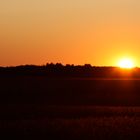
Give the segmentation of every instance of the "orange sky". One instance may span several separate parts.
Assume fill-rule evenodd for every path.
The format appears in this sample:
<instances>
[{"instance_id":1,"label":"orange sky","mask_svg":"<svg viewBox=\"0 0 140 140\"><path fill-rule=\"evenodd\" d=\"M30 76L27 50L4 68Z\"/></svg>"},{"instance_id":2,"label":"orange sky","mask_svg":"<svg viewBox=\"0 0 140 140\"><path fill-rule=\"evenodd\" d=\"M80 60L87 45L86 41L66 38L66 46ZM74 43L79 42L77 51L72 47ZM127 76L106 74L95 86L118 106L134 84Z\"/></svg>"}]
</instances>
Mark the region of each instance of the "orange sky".
<instances>
[{"instance_id":1,"label":"orange sky","mask_svg":"<svg viewBox=\"0 0 140 140\"><path fill-rule=\"evenodd\" d=\"M129 57L135 60L137 66L140 66L140 19L140 1L136 0L25 0L21 1L17 0L4 0L0 2L0 65L3 66L26 64L35 64L40 65L45 64L48 62L60 62L64 64L69 63L79 64L90 63L97 66L112 66L116 65L119 59L125 57Z\"/></svg>"}]
</instances>

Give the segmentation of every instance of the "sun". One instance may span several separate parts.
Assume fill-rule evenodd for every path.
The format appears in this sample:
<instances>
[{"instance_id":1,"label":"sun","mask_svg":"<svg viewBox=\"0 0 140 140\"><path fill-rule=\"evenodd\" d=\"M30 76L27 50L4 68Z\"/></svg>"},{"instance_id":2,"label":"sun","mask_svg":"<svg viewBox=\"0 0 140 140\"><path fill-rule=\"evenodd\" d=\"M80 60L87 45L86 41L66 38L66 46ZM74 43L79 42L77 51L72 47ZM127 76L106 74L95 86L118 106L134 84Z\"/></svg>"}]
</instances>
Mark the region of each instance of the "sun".
<instances>
[{"instance_id":1,"label":"sun","mask_svg":"<svg viewBox=\"0 0 140 140\"><path fill-rule=\"evenodd\" d=\"M121 59L118 64L118 65L120 68L131 69L135 67L134 62L133 60L128 58L123 58L125 59Z\"/></svg>"}]
</instances>

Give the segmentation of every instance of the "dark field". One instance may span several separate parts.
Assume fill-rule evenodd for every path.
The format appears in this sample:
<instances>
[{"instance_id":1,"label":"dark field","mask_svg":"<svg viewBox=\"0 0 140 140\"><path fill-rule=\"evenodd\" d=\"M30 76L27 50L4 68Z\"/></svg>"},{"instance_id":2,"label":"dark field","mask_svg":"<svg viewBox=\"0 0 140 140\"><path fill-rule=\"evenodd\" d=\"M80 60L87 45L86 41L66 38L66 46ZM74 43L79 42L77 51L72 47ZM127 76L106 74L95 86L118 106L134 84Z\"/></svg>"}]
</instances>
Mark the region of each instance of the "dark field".
<instances>
[{"instance_id":1,"label":"dark field","mask_svg":"<svg viewBox=\"0 0 140 140\"><path fill-rule=\"evenodd\" d=\"M13 136L25 139L31 139L35 138L42 139L107 139L140 139L140 80L132 79L99 79L81 78L77 79L73 78L62 79L58 78L52 79L41 76L40 77L34 76L33 77L29 76L25 77L21 76L20 77L6 77L0 78L0 86L1 84L0 93L0 109L1 113L0 118L0 133L6 137Z\"/></svg>"}]
</instances>

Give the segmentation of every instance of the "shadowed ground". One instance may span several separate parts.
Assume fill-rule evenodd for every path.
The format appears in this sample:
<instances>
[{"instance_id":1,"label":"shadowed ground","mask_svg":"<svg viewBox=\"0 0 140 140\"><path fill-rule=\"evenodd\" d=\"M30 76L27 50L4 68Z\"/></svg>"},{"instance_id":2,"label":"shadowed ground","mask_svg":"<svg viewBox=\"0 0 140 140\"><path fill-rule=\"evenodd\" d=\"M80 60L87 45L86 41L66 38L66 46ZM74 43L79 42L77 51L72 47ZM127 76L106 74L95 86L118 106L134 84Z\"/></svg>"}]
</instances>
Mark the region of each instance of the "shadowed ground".
<instances>
[{"instance_id":1,"label":"shadowed ground","mask_svg":"<svg viewBox=\"0 0 140 140\"><path fill-rule=\"evenodd\" d=\"M0 129L1 135L9 136L13 136L25 139L29 138L50 139L59 139L57 138L66 139L140 139L140 101L139 103L140 95L140 80L136 79L126 80L115 79L115 80L108 79L74 78L62 78L64 79L56 78L47 78L42 76L38 77L33 76L17 76L15 77L0 78L0 86L1 84L0 92L0 109L1 113L0 118Z\"/></svg>"}]
</instances>

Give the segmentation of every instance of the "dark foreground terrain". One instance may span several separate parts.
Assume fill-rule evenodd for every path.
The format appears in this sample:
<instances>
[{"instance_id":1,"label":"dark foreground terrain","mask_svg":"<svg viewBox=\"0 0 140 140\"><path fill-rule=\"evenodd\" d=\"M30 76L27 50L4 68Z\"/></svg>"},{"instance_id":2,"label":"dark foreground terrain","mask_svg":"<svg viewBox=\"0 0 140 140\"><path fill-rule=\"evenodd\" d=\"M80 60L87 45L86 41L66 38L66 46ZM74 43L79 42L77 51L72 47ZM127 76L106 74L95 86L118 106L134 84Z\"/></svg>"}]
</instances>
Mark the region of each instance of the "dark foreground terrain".
<instances>
[{"instance_id":1,"label":"dark foreground terrain","mask_svg":"<svg viewBox=\"0 0 140 140\"><path fill-rule=\"evenodd\" d=\"M78 78L49 78L41 76L14 76L8 77L0 77L0 132L1 136L10 137L17 137L20 139L85 139L87 140L90 139L113 139L140 139L140 79L110 79Z\"/></svg>"},{"instance_id":2,"label":"dark foreground terrain","mask_svg":"<svg viewBox=\"0 0 140 140\"><path fill-rule=\"evenodd\" d=\"M98 107L92 106L66 107L62 106L57 107L53 106L33 106L29 105L29 106L20 107L14 106L10 107L9 106L6 111L0 111L8 114L8 118L2 118L0 124L1 135L3 134L7 137L16 137L26 139L30 138L32 139L36 138L41 139L79 139L140 139L140 108L138 107Z\"/></svg>"}]
</instances>

